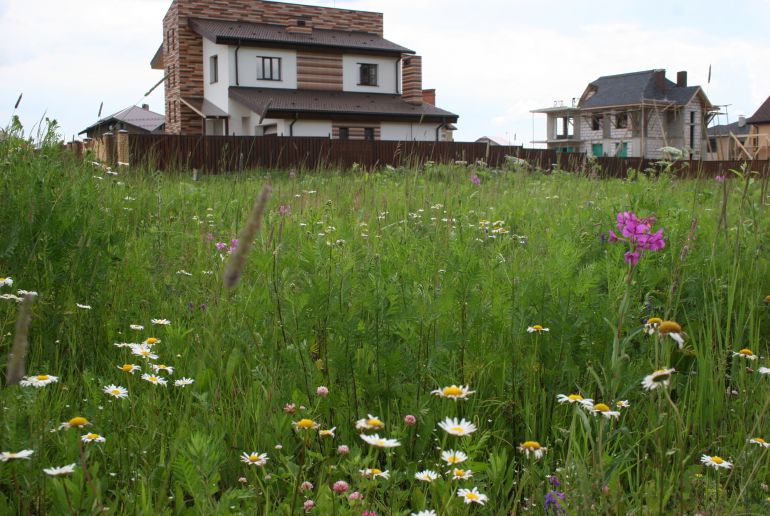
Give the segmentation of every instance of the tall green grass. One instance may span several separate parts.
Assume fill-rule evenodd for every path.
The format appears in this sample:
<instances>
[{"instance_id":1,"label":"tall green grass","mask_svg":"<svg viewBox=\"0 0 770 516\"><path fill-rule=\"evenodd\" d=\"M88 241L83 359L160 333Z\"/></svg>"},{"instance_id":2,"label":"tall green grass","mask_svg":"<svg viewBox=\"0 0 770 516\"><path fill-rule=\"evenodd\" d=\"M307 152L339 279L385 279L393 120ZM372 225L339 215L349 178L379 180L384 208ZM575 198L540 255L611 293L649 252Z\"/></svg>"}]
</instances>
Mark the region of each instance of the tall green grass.
<instances>
[{"instance_id":1,"label":"tall green grass","mask_svg":"<svg viewBox=\"0 0 770 516\"><path fill-rule=\"evenodd\" d=\"M306 499L314 500L317 514L360 514L364 509L398 515L433 507L442 514L542 512L550 474L560 478L564 507L574 514L767 512L768 453L746 440L766 434L770 378L755 371L768 361L749 362L731 355L744 346L764 357L768 352L768 227L766 178L733 174L725 186L712 180L649 179L597 181L557 172L550 175L474 170L482 184L472 185L469 168L441 166L370 173L289 174L274 171L193 179L187 174L162 174L152 170L121 170L116 177L47 146L37 149L11 138L0 143L0 274L16 281L0 293L36 290L27 373L59 375L61 381L41 389L2 386L0 451L36 450L31 459L0 462L0 513L66 513L75 510L154 514L223 513L299 514ZM619 210L656 216L668 243L662 252L644 254L629 286L622 247L605 241ZM230 293L221 280L229 256L214 245L236 238L261 187L270 181L274 192L239 285ZM172 380L188 375L196 382L187 388L157 387L117 369L122 363L148 364L113 343L142 341L151 335L161 339L158 361L176 367ZM461 449L469 454L473 479L420 484L413 474L428 467L444 474L437 447ZM556 395L574 392L603 402L630 401L617 423L556 402ZM355 420L377 414L387 425L381 434L400 439L402 446L387 453L371 449L356 436ZM640 330L650 315L677 320L690 338L685 352ZM655 369L655 344L677 371L668 390L643 391L639 382ZM17 312L16 302L4 299L0 305L0 367L5 368ZM77 430L54 431L60 423L80 414L108 441L79 447ZM480 429L466 438L449 437L435 425L446 416L471 419ZM306 416L337 432L333 440L293 431L291 423ZM449 384L469 385L475 392L467 401L440 400L430 391ZM454 491L474 485L491 498L484 507L466 506ZM538 440L549 451L539 463L528 460L516 449L525 440ZM736 465L718 475L698 462L701 454L720 455ZM330 490L336 480L347 480L365 499L351 502ZM239 454L256 450L270 455L264 468L243 465ZM78 463L72 477L49 478L41 468ZM112 401L101 389L112 382L129 388L129 399ZM390 480L362 480L359 468L390 469ZM490 239L481 222L502 220L508 233ZM613 367L613 339L620 322L620 361ZM533 323L549 327L548 334L528 334ZM170 326L151 326L150 318L170 318ZM619 322L619 306L627 291L627 311ZM315 396L318 385L329 386L329 397ZM414 428L402 422L407 413L418 417ZM303 480L314 483L312 491L297 491ZM350 455L337 454L338 444L350 445ZM282 410L287 403L297 404L295 415ZM292 207L289 215L278 214L281 204ZM131 331L128 324L143 324L146 331Z\"/></svg>"}]
</instances>

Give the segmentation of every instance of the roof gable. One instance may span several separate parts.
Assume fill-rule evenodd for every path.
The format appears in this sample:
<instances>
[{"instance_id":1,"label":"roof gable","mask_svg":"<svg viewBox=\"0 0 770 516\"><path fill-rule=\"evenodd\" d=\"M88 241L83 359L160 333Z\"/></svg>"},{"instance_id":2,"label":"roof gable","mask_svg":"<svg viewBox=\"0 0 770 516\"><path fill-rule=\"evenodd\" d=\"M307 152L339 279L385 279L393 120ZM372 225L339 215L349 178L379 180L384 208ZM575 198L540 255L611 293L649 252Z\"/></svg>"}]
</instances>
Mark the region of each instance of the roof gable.
<instances>
[{"instance_id":1,"label":"roof gable","mask_svg":"<svg viewBox=\"0 0 770 516\"><path fill-rule=\"evenodd\" d=\"M98 126L115 121L126 123L147 131L151 132L156 130L165 123L165 116L143 108L135 106L131 106L101 119L79 133L82 134Z\"/></svg>"},{"instance_id":2,"label":"roof gable","mask_svg":"<svg viewBox=\"0 0 770 516\"><path fill-rule=\"evenodd\" d=\"M748 124L770 123L770 96L765 101L753 115L747 119Z\"/></svg>"}]
</instances>

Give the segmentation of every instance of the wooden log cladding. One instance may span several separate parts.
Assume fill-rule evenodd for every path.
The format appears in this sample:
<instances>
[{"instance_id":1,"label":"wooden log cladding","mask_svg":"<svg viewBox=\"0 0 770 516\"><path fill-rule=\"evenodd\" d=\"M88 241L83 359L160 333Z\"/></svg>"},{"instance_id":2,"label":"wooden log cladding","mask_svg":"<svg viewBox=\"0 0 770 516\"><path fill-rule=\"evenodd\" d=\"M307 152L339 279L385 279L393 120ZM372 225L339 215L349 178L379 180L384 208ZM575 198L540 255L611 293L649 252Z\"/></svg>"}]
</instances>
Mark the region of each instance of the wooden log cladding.
<instances>
[{"instance_id":1,"label":"wooden log cladding","mask_svg":"<svg viewBox=\"0 0 770 516\"><path fill-rule=\"evenodd\" d=\"M342 54L322 53L298 51L297 56L297 73L298 89L322 90L331 91L342 91L343 87L343 71Z\"/></svg>"}]
</instances>

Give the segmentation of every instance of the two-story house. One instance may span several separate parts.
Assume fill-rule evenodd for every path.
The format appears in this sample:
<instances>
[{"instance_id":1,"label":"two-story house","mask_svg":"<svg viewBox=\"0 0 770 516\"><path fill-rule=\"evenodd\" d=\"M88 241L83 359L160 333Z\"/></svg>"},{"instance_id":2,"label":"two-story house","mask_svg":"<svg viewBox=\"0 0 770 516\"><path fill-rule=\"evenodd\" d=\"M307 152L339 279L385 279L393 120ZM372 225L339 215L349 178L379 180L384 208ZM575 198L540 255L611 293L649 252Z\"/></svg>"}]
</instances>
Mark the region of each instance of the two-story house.
<instances>
[{"instance_id":1,"label":"two-story house","mask_svg":"<svg viewBox=\"0 0 770 516\"><path fill-rule=\"evenodd\" d=\"M645 71L600 77L588 85L580 98L567 107L557 102L555 106L531 111L547 115L547 139L533 143L546 144L547 148L565 152L581 152L595 156L640 157L659 159L664 157L659 148L674 147L688 151L693 160L705 157L707 146L706 127L715 109L699 86L687 86L687 72L678 72L676 83L665 78L665 70L650 70Z\"/></svg>"},{"instance_id":2,"label":"two-story house","mask_svg":"<svg viewBox=\"0 0 770 516\"><path fill-rule=\"evenodd\" d=\"M164 39L151 64L165 71L166 132L174 134L244 135L259 136L316 136L347 139L442 141L451 139L458 116L435 106L435 90L422 90L422 61L414 51L383 38L383 15L378 13L256 0L174 0L163 20Z\"/></svg>"},{"instance_id":3,"label":"two-story house","mask_svg":"<svg viewBox=\"0 0 770 516\"><path fill-rule=\"evenodd\" d=\"M746 139L746 149L748 154L754 159L770 159L770 97L768 97L752 116L746 120L750 127L749 133Z\"/></svg>"}]
</instances>

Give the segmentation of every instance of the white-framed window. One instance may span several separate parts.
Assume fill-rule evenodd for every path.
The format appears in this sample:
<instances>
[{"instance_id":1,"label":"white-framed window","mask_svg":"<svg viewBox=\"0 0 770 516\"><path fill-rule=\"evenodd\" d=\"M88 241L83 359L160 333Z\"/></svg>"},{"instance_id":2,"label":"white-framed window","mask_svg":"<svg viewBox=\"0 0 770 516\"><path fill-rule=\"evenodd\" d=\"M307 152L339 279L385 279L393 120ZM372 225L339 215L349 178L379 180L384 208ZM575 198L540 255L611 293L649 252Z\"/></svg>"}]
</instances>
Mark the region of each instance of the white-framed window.
<instances>
[{"instance_id":1,"label":"white-framed window","mask_svg":"<svg viewBox=\"0 0 770 516\"><path fill-rule=\"evenodd\" d=\"M359 67L359 86L378 86L378 65L370 63L358 63Z\"/></svg>"}]
</instances>

